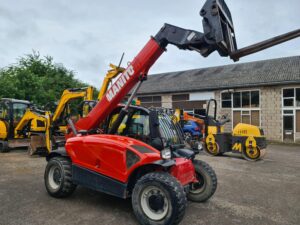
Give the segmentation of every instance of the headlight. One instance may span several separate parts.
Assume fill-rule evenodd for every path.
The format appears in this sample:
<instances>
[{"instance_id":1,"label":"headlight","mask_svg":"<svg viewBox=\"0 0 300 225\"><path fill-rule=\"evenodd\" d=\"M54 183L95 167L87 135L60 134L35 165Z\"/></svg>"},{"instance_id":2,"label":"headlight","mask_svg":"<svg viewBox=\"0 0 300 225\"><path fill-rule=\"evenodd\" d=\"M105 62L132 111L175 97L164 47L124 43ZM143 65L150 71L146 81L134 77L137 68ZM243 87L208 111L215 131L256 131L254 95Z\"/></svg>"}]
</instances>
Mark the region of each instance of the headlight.
<instances>
[{"instance_id":1,"label":"headlight","mask_svg":"<svg viewBox=\"0 0 300 225\"><path fill-rule=\"evenodd\" d=\"M164 159L171 159L171 150L169 149L164 149L166 150L162 150L161 153L161 158Z\"/></svg>"}]
</instances>

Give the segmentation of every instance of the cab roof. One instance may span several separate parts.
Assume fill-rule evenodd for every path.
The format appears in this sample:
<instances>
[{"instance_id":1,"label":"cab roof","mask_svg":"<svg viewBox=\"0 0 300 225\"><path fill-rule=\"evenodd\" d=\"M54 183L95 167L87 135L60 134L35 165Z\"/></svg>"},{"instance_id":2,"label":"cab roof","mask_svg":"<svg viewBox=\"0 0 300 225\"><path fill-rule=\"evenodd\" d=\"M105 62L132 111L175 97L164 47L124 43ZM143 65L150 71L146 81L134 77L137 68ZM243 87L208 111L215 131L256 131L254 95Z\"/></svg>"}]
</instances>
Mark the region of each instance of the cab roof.
<instances>
[{"instance_id":1,"label":"cab roof","mask_svg":"<svg viewBox=\"0 0 300 225\"><path fill-rule=\"evenodd\" d=\"M1 98L1 101L8 101L14 103L21 103L31 105L32 103L26 100L21 100L10 98Z\"/></svg>"}]
</instances>

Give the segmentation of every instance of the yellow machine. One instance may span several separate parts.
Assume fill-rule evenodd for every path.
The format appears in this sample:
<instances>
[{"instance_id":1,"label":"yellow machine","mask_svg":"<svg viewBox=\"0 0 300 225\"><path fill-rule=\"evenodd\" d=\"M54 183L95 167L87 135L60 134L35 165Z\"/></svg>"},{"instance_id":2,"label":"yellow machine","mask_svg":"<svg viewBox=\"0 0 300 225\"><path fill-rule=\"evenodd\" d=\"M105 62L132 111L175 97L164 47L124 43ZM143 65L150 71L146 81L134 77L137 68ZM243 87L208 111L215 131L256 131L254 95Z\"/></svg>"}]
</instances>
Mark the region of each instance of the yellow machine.
<instances>
[{"instance_id":1,"label":"yellow machine","mask_svg":"<svg viewBox=\"0 0 300 225\"><path fill-rule=\"evenodd\" d=\"M107 90L113 79L117 77L117 76L125 71L125 68L111 64L110 65L111 69L109 70L108 71L104 79L102 86L101 86L99 94L97 100L100 101L105 94Z\"/></svg>"},{"instance_id":2,"label":"yellow machine","mask_svg":"<svg viewBox=\"0 0 300 225\"><path fill-rule=\"evenodd\" d=\"M27 147L29 144L29 139L31 135L40 133L41 132L45 132L45 124L46 120L42 113L44 113L34 108L32 103L28 101L12 99L6 98L0 99L0 152L9 152L10 148L21 147Z\"/></svg>"},{"instance_id":3,"label":"yellow machine","mask_svg":"<svg viewBox=\"0 0 300 225\"><path fill-rule=\"evenodd\" d=\"M26 101L11 99L2 99L0 102L0 152L8 152L10 148L21 147L27 147L30 155L34 154L39 148L46 148L49 153L52 148L52 142L59 143L60 141L64 141L64 134L66 133L67 129L66 123L62 122L67 118L62 118L64 114L68 114L69 109L68 104L70 101L78 99L83 99L82 111L80 116L85 116L92 109L96 102L93 98L93 87L89 87L85 88L80 88L66 89L63 93L57 106L54 113L37 110L32 108L32 104L30 102ZM111 68L106 75L100 90L97 100L99 101L105 94L112 80L125 70L124 68L110 64Z\"/></svg>"},{"instance_id":4,"label":"yellow machine","mask_svg":"<svg viewBox=\"0 0 300 225\"><path fill-rule=\"evenodd\" d=\"M38 148L42 147L46 147L47 151L51 152L53 147L55 148L59 147L60 143L64 144L64 135L67 131L67 126L58 126L57 121L59 121L63 111L66 110L67 104L71 99L76 99L84 97L84 102L78 107L82 109L82 113L79 115L83 117L86 116L99 100L101 100L108 88L113 78L115 78L125 70L124 68L110 64L111 69L107 73L105 77L98 96L96 100L92 100L93 96L93 90L90 86L85 92L76 92L76 89L65 90L57 107L54 114L48 121L46 132L44 137L32 137L31 147L30 151L32 155Z\"/></svg>"},{"instance_id":5,"label":"yellow machine","mask_svg":"<svg viewBox=\"0 0 300 225\"><path fill-rule=\"evenodd\" d=\"M213 99L208 102L207 114L205 122L206 126L205 129L205 149L209 154L214 156L221 155L227 152L239 153L246 159L250 161L256 161L262 158L265 154L267 143L263 130L255 126L241 123L237 124L231 133L224 133L224 124L230 120L226 118L219 122L216 118L216 113L217 107L216 100ZM209 116L209 109L212 101L215 105L214 116Z\"/></svg>"},{"instance_id":6,"label":"yellow machine","mask_svg":"<svg viewBox=\"0 0 300 225\"><path fill-rule=\"evenodd\" d=\"M125 68L119 66L113 65L115 64L111 64L109 65L111 69L107 72L102 85L100 89L99 93L97 97L97 100L92 100L92 98L89 99L91 100L87 100L82 103L83 112L81 116L81 117L85 117L91 110L96 104L99 100L100 101L105 94L107 90L113 79L117 77L117 76L125 71ZM121 63L123 58L123 53L120 63Z\"/></svg>"},{"instance_id":7,"label":"yellow machine","mask_svg":"<svg viewBox=\"0 0 300 225\"><path fill-rule=\"evenodd\" d=\"M69 108L69 103L74 100L79 99L83 99L84 101L88 101L92 100L93 96L93 87L92 86L84 88L76 88L68 89L64 90L62 95L56 108L53 114L49 112L45 112L43 116L45 122L43 130L40 135L31 135L30 143L28 149L30 155L34 154L39 148L46 149L48 153L51 151L51 143L53 139L60 140L60 139L64 140L64 135L67 131L67 127L64 122L65 118L62 118L64 113L68 114Z\"/></svg>"}]
</instances>

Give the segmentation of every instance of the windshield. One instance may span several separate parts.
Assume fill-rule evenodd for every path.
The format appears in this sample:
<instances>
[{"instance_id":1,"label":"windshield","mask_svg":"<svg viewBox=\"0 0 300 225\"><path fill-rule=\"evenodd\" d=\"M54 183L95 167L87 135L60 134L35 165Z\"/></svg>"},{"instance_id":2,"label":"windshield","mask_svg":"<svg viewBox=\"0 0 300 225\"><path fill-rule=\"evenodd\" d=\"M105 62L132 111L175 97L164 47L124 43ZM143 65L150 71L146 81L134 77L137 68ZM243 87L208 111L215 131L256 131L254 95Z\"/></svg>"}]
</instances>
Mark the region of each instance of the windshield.
<instances>
[{"instance_id":1,"label":"windshield","mask_svg":"<svg viewBox=\"0 0 300 225\"><path fill-rule=\"evenodd\" d=\"M117 134L130 137L143 141L147 143L150 141L150 134L149 115L144 111L136 110L132 110L129 114L125 116L117 131ZM118 116L118 112L111 117L108 128L110 129L117 118Z\"/></svg>"},{"instance_id":2,"label":"windshield","mask_svg":"<svg viewBox=\"0 0 300 225\"><path fill-rule=\"evenodd\" d=\"M20 103L13 103L13 116L14 126L16 126L20 120L21 120L25 113L28 107L28 104Z\"/></svg>"},{"instance_id":3,"label":"windshield","mask_svg":"<svg viewBox=\"0 0 300 225\"><path fill-rule=\"evenodd\" d=\"M159 119L160 133L162 138L164 142L165 147L169 147L171 145L175 145L182 144L184 143L182 130L179 124L178 123L174 124L172 120L173 115L169 114L165 112L159 112L158 117L159 115Z\"/></svg>"}]
</instances>

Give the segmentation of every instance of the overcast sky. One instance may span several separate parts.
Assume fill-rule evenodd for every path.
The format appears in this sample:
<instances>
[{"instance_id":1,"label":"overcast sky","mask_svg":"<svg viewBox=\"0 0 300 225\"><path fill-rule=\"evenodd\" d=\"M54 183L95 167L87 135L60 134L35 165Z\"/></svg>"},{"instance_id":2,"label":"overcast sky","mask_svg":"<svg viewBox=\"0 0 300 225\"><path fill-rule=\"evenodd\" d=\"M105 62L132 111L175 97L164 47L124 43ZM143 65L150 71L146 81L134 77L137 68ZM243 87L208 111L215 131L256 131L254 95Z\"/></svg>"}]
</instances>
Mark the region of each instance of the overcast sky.
<instances>
[{"instance_id":1,"label":"overcast sky","mask_svg":"<svg viewBox=\"0 0 300 225\"><path fill-rule=\"evenodd\" d=\"M202 23L198 12L206 0L186 0L182 1L160 0L143 1L139 0L33 0L14 0L6 1L2 0L0 4L0 68L16 62L17 57L33 52L31 50L39 51L41 55L51 55L57 63L63 63L67 68L76 71L76 78L99 87L110 63L118 63L122 52L126 53L123 65L134 58L148 40L151 35L155 35L165 22L186 28L202 31ZM232 13L237 37L238 46L242 47L292 30L300 28L300 0L226 0ZM207 58L203 58L195 52L181 51L170 45L167 51L153 67L150 73L157 73L214 66L232 63L229 59L219 57L216 52ZM240 62L244 62L289 56L300 55L300 38L243 59Z\"/></svg>"}]
</instances>

